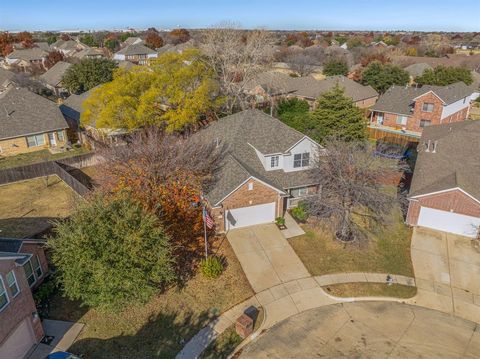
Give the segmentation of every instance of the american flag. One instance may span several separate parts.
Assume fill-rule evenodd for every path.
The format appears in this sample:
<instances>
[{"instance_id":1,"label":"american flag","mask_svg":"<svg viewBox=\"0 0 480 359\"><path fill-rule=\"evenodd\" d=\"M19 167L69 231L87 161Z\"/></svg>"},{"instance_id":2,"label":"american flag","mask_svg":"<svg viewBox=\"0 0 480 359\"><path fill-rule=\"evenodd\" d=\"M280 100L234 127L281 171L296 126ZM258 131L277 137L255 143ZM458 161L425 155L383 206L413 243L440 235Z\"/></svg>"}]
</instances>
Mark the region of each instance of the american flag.
<instances>
[{"instance_id":1,"label":"american flag","mask_svg":"<svg viewBox=\"0 0 480 359\"><path fill-rule=\"evenodd\" d=\"M203 213L203 218L206 225L209 229L212 229L214 227L214 223L213 219L209 216L206 210L204 208Z\"/></svg>"}]
</instances>

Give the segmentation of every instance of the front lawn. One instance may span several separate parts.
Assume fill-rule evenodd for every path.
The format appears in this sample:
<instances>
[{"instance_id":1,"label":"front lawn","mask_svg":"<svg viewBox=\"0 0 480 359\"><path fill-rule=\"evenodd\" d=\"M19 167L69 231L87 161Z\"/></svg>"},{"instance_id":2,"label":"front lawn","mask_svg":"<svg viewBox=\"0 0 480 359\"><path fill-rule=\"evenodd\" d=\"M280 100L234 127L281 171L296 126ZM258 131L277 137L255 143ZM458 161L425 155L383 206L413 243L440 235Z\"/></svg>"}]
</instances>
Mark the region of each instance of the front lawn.
<instances>
[{"instance_id":1,"label":"front lawn","mask_svg":"<svg viewBox=\"0 0 480 359\"><path fill-rule=\"evenodd\" d=\"M36 163L58 160L66 158L85 154L91 151L84 147L79 147L77 148L73 148L69 151L52 154L48 149L12 156L4 157L0 157L0 169L3 169L15 167L24 166Z\"/></svg>"},{"instance_id":2,"label":"front lawn","mask_svg":"<svg viewBox=\"0 0 480 359\"><path fill-rule=\"evenodd\" d=\"M48 229L51 225L51 221L69 216L76 201L80 200L80 197L57 176L53 175L48 177L37 178L13 183L0 186L0 236L21 238L28 237Z\"/></svg>"},{"instance_id":3,"label":"front lawn","mask_svg":"<svg viewBox=\"0 0 480 359\"><path fill-rule=\"evenodd\" d=\"M52 299L49 318L53 319L79 321L86 324L76 343L68 350L76 354L83 354L87 358L174 358L186 342L210 321L213 317L252 296L253 292L227 240L218 239L214 245L220 255L225 257L228 264L224 272L218 279L212 280L206 279L200 274L190 280L182 287L173 288L163 294L159 295L143 306L133 306L118 314L104 313L94 309L82 308L76 303L57 295Z\"/></svg>"},{"instance_id":4,"label":"front lawn","mask_svg":"<svg viewBox=\"0 0 480 359\"><path fill-rule=\"evenodd\" d=\"M345 272L372 272L398 274L408 276L413 276L413 268L410 255L411 230L404 224L400 209L396 208L385 221L386 227L368 231L369 239L363 242L357 242L350 244L345 244L335 239L327 224L308 224L303 226L306 234L289 240L289 242L312 275L317 276L327 274Z\"/></svg>"},{"instance_id":5,"label":"front lawn","mask_svg":"<svg viewBox=\"0 0 480 359\"><path fill-rule=\"evenodd\" d=\"M389 285L385 283L345 283L343 284L338 284L322 287L326 292L334 296L341 297L356 297L373 296L386 297L407 298L411 298L416 295L417 289L414 287L397 284Z\"/></svg>"}]
</instances>

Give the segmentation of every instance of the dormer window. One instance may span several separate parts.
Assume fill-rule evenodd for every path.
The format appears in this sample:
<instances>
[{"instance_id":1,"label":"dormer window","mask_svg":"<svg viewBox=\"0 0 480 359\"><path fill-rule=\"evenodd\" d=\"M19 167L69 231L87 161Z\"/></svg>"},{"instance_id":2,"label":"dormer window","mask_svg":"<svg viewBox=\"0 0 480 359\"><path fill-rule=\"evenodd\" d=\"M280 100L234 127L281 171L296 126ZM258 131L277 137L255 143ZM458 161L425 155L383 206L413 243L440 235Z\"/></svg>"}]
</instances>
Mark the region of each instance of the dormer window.
<instances>
[{"instance_id":1,"label":"dormer window","mask_svg":"<svg viewBox=\"0 0 480 359\"><path fill-rule=\"evenodd\" d=\"M271 168L275 168L279 166L279 156L271 156L270 161L270 166Z\"/></svg>"},{"instance_id":2,"label":"dormer window","mask_svg":"<svg viewBox=\"0 0 480 359\"><path fill-rule=\"evenodd\" d=\"M310 153L306 152L305 153L295 154L294 155L294 168L308 167L309 165L309 163Z\"/></svg>"}]
</instances>

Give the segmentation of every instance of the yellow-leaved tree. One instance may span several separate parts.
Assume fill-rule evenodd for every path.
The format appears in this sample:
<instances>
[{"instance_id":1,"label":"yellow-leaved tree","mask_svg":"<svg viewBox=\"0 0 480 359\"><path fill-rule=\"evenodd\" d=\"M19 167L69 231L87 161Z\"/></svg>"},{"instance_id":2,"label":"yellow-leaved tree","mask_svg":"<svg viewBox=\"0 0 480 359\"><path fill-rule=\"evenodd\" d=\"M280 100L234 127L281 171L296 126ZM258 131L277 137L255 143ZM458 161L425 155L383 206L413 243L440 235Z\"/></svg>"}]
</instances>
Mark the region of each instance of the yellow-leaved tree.
<instances>
[{"instance_id":1,"label":"yellow-leaved tree","mask_svg":"<svg viewBox=\"0 0 480 359\"><path fill-rule=\"evenodd\" d=\"M167 132L181 131L190 125L197 123L200 119L214 112L222 103L223 99L218 94L218 84L213 78L214 74L197 49L189 49L181 53L167 53L150 62L149 66L136 66L129 70L119 69L115 72L113 81L94 89L91 94L83 104L84 110L81 117L81 124L99 128L116 129L120 128L130 130L149 125L165 128Z\"/></svg>"}]
</instances>

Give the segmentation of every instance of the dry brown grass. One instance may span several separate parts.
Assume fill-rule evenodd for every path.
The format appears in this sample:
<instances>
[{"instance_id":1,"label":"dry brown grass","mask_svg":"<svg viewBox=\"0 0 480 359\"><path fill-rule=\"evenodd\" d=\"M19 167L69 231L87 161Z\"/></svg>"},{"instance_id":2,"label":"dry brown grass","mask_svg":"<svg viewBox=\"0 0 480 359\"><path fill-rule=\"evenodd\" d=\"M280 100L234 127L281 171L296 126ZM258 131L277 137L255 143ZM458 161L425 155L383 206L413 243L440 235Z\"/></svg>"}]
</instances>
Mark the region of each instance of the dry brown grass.
<instances>
[{"instance_id":1,"label":"dry brown grass","mask_svg":"<svg viewBox=\"0 0 480 359\"><path fill-rule=\"evenodd\" d=\"M93 309L81 308L78 304L57 296L51 304L50 315L51 319L74 320L85 323L85 327L74 345L70 349L73 353L82 354L89 358L173 358L188 340L210 321L216 315L252 296L253 292L227 240L215 242L218 254L225 257L228 264L224 272L219 278L212 280L204 278L200 273L187 282L184 287L173 288L151 300L147 305L127 308L123 313L115 314L103 313Z\"/></svg>"},{"instance_id":2,"label":"dry brown grass","mask_svg":"<svg viewBox=\"0 0 480 359\"><path fill-rule=\"evenodd\" d=\"M44 230L49 227L52 220L66 217L71 214L76 201L80 200L80 197L57 176L48 176L48 183L45 177L18 182L0 186L0 236L7 237L27 237Z\"/></svg>"},{"instance_id":3,"label":"dry brown grass","mask_svg":"<svg viewBox=\"0 0 480 359\"><path fill-rule=\"evenodd\" d=\"M416 295L417 289L414 287L397 284L389 285L385 283L345 283L343 284L338 284L321 287L329 294L339 297L357 297L380 296L403 298L410 298Z\"/></svg>"}]
</instances>

